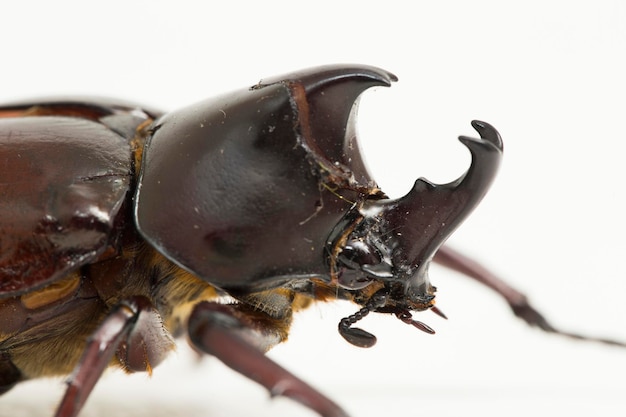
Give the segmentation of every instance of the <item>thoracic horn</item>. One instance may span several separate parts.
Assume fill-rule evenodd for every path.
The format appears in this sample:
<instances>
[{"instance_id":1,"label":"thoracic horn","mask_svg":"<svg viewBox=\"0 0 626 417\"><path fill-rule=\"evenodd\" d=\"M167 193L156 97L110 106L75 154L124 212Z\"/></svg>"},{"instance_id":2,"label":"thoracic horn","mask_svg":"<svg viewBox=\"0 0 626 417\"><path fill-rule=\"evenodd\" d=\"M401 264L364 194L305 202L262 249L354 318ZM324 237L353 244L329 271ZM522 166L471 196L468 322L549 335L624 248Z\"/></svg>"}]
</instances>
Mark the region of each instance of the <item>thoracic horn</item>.
<instances>
[{"instance_id":1,"label":"thoracic horn","mask_svg":"<svg viewBox=\"0 0 626 417\"><path fill-rule=\"evenodd\" d=\"M480 135L480 139L462 136L458 139L471 151L472 163L466 173L455 181L442 185L434 184L422 178L416 181L412 190L405 196L395 200L384 200L372 201L368 206L387 224L385 228L393 233L394 247L390 255L395 277L406 281L405 295L416 301L426 297L429 285L428 274L428 266L435 253L448 237L462 222L483 198L496 174L503 153L503 145L499 133L490 125L480 121L473 121L472 125Z\"/></svg>"},{"instance_id":2,"label":"thoracic horn","mask_svg":"<svg viewBox=\"0 0 626 417\"><path fill-rule=\"evenodd\" d=\"M332 171L337 169L335 164L340 164L348 169L356 184L366 185L372 181L363 162L356 139L356 112L360 95L369 88L377 86L389 86L398 79L394 74L376 67L346 64L318 67L314 71L306 70L285 76L262 80L259 86L269 85L275 82L286 84L291 91L293 105L297 110L302 137L307 148L321 160L329 161L328 169ZM342 172L331 172L338 176L342 176Z\"/></svg>"}]
</instances>

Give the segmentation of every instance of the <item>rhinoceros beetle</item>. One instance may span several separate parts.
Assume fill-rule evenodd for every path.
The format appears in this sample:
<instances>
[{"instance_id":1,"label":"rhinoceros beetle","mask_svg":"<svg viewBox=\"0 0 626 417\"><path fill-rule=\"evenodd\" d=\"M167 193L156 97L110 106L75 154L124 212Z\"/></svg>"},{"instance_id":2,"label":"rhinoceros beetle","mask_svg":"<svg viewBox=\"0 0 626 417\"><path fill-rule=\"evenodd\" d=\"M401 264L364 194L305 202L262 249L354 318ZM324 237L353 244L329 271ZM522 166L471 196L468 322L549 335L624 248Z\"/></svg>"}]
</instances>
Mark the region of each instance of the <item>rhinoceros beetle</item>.
<instances>
[{"instance_id":1,"label":"rhinoceros beetle","mask_svg":"<svg viewBox=\"0 0 626 417\"><path fill-rule=\"evenodd\" d=\"M391 199L379 189L363 162L355 134L356 102L363 91L374 86L388 86L397 79L393 74L374 67L339 65L311 69L262 81L252 86L169 113L120 101L97 99L61 99L11 103L0 108L0 394L23 380L71 373L67 389L55 416L76 417L104 369L113 365L131 372L152 371L174 346L173 338L186 330L192 345L269 389L271 393L290 397L326 417L346 416L339 406L265 356L264 352L286 339L293 315L315 301L348 300L360 307L338 325L339 333L354 346L371 347L376 336L353 325L369 313L386 313L431 334L432 328L412 318L412 313L427 310L444 315L435 305L435 287L430 284L427 267L434 260L473 277L502 294L519 317L543 329L575 337L581 336L557 331L519 293L478 264L442 244L484 196L497 171L503 148L499 133L486 122L471 122L481 138L459 137L472 154L472 164L460 179L440 186L419 178L405 197Z\"/></svg>"}]
</instances>

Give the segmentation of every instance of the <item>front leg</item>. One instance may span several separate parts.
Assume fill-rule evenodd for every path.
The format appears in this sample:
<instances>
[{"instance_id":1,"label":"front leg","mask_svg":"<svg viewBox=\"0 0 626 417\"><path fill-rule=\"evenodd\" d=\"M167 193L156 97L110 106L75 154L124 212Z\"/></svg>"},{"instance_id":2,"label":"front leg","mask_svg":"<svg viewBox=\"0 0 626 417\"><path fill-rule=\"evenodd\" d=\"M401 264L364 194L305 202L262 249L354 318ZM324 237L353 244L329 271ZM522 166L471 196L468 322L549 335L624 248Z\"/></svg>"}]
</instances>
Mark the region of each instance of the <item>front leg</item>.
<instances>
[{"instance_id":1,"label":"front leg","mask_svg":"<svg viewBox=\"0 0 626 417\"><path fill-rule=\"evenodd\" d=\"M434 261L444 266L467 276L490 288L504 298L516 316L520 318L530 325L535 326L545 331L572 338L577 339L593 341L618 346L625 347L626 343L605 338L591 337L557 329L548 322L541 313L532 306L525 295L516 289L512 287L499 277L479 263L456 251L447 246L442 246L434 257Z\"/></svg>"},{"instance_id":2,"label":"front leg","mask_svg":"<svg viewBox=\"0 0 626 417\"><path fill-rule=\"evenodd\" d=\"M281 395L297 401L325 417L347 417L346 413L335 403L264 355L265 351L286 337L285 321L281 319L273 319L265 313L253 310L242 304L225 305L211 302L203 302L195 306L189 320L189 335L192 342L197 348L220 359L227 366L267 388L272 396Z\"/></svg>"}]
</instances>

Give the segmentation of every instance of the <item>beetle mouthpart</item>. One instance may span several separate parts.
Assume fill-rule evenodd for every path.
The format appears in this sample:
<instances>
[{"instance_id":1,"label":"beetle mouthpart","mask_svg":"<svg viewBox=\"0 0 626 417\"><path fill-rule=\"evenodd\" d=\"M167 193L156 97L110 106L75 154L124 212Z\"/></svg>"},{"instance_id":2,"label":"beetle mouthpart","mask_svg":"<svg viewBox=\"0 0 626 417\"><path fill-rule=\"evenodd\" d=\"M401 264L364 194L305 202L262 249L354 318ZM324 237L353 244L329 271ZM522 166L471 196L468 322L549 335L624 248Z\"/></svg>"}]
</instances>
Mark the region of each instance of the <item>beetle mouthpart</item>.
<instances>
[{"instance_id":1,"label":"beetle mouthpart","mask_svg":"<svg viewBox=\"0 0 626 417\"><path fill-rule=\"evenodd\" d=\"M395 313L396 317L406 324L409 324L426 333L431 334L435 334L435 330L430 327L424 323L419 321L413 320L410 312L406 310L402 310L404 311L399 311Z\"/></svg>"},{"instance_id":2,"label":"beetle mouthpart","mask_svg":"<svg viewBox=\"0 0 626 417\"><path fill-rule=\"evenodd\" d=\"M432 306L429 310L441 317L447 320L448 319L446 315L438 308L436 306Z\"/></svg>"},{"instance_id":3,"label":"beetle mouthpart","mask_svg":"<svg viewBox=\"0 0 626 417\"><path fill-rule=\"evenodd\" d=\"M403 197L393 200L377 200L370 203L388 223L387 230L393 231L395 244L391 258L397 274L406 277L405 295L411 300L419 304L429 295L428 266L435 253L448 237L472 211L485 195L495 176L501 160L503 149L503 144L499 134L493 127L486 123L473 120L472 125L480 135L480 139L462 136L458 138L469 150L473 160L466 173L455 181L442 185L434 184L422 178L418 179L409 193Z\"/></svg>"},{"instance_id":4,"label":"beetle mouthpart","mask_svg":"<svg viewBox=\"0 0 626 417\"><path fill-rule=\"evenodd\" d=\"M382 312L393 313L399 320L416 328L428 334L435 334L435 330L426 324L420 321L414 320L410 311L406 309L400 309L396 307L387 306L388 296L387 292L379 292L373 296L361 310L354 314L341 320L338 326L338 331L345 340L358 347L367 348L374 346L378 339L372 334L360 328L353 328L351 326L372 312L382 309ZM433 306L431 309L437 314L446 318L440 310Z\"/></svg>"}]
</instances>

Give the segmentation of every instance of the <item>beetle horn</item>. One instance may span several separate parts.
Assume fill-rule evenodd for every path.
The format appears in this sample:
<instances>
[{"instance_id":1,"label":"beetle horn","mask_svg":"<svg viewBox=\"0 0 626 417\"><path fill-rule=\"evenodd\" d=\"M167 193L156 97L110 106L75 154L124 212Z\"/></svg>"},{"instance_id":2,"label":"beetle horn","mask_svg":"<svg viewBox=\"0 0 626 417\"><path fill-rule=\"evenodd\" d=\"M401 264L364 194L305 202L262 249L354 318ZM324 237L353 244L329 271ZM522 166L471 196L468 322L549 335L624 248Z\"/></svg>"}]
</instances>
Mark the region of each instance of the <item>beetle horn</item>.
<instances>
[{"instance_id":1,"label":"beetle horn","mask_svg":"<svg viewBox=\"0 0 626 417\"><path fill-rule=\"evenodd\" d=\"M448 237L461 223L477 205L486 193L496 174L503 153L503 144L500 136L494 128L485 122L473 121L472 125L480 135L480 139L462 136L458 139L471 151L472 163L466 173L455 181L442 185L436 185L422 178L416 181L412 190L405 196L396 200L380 200L371 202L372 206L378 206L379 216L388 221L388 230L394 230L396 245L391 256L396 276L407 278L405 294L413 301L427 301L429 288L428 273L428 266L435 253Z\"/></svg>"},{"instance_id":2,"label":"beetle horn","mask_svg":"<svg viewBox=\"0 0 626 417\"><path fill-rule=\"evenodd\" d=\"M398 79L394 74L373 66L353 65L334 65L305 70L284 76L264 80L258 85L266 85L276 82L283 82L291 90L292 104L297 110L302 138L305 146L321 160L330 162L325 168L331 171L335 170L338 163L346 167L358 184L367 184L372 181L360 153L356 138L356 113L358 106L359 96L370 87L379 86L389 86Z\"/></svg>"}]
</instances>

